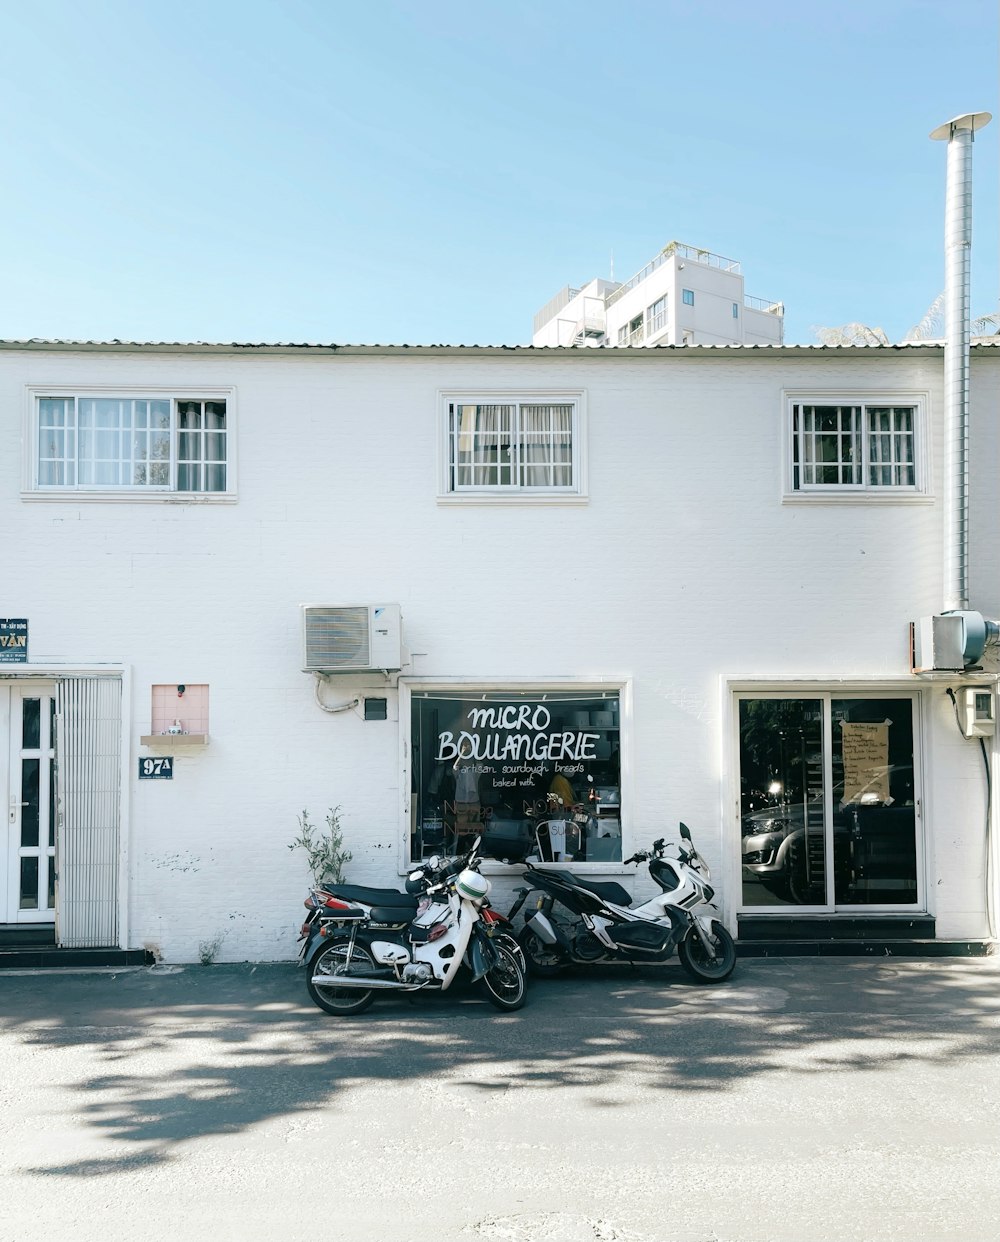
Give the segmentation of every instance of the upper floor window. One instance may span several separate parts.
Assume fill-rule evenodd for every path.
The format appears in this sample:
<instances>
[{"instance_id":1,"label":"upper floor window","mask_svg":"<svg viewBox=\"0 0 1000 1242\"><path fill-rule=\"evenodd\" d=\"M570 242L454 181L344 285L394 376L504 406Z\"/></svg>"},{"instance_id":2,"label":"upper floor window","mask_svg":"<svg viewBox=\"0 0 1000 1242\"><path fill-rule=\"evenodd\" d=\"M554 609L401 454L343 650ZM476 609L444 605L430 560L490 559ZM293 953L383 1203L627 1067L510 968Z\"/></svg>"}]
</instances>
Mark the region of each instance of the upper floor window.
<instances>
[{"instance_id":1,"label":"upper floor window","mask_svg":"<svg viewBox=\"0 0 1000 1242\"><path fill-rule=\"evenodd\" d=\"M152 495L162 492L224 494L232 490L227 400L223 397L159 395L94 395L36 392L34 398L32 489L41 492L123 492Z\"/></svg>"},{"instance_id":2,"label":"upper floor window","mask_svg":"<svg viewBox=\"0 0 1000 1242\"><path fill-rule=\"evenodd\" d=\"M739 304L736 302L732 302L732 317L737 320L739 316Z\"/></svg>"},{"instance_id":3,"label":"upper floor window","mask_svg":"<svg viewBox=\"0 0 1000 1242\"><path fill-rule=\"evenodd\" d=\"M667 324L667 295L665 294L654 302L647 310L646 314L647 320L647 330L650 335L660 331Z\"/></svg>"},{"instance_id":4,"label":"upper floor window","mask_svg":"<svg viewBox=\"0 0 1000 1242\"><path fill-rule=\"evenodd\" d=\"M474 397L446 400L447 474L445 491L452 493L486 493L514 495L529 493L580 494L581 486L579 398Z\"/></svg>"},{"instance_id":5,"label":"upper floor window","mask_svg":"<svg viewBox=\"0 0 1000 1242\"><path fill-rule=\"evenodd\" d=\"M693 306L695 301L694 291L689 289L682 289L682 296L683 304Z\"/></svg>"},{"instance_id":6,"label":"upper floor window","mask_svg":"<svg viewBox=\"0 0 1000 1242\"><path fill-rule=\"evenodd\" d=\"M791 406L791 470L793 492L846 492L850 491L915 492L921 487L920 437L921 401L792 401Z\"/></svg>"}]
</instances>

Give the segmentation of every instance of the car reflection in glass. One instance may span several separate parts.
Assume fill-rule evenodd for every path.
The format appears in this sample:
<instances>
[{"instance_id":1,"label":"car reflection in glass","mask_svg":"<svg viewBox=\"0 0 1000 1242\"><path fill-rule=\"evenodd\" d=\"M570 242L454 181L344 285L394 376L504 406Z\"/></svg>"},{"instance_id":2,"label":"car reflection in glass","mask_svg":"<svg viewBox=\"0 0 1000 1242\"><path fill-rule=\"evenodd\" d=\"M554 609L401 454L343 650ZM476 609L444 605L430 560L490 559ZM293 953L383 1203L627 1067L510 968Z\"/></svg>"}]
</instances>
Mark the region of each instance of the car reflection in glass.
<instances>
[{"instance_id":1,"label":"car reflection in glass","mask_svg":"<svg viewBox=\"0 0 1000 1242\"><path fill-rule=\"evenodd\" d=\"M835 901L846 903L906 903L916 901L916 872L912 765L890 765L876 773L852 801L843 803L844 781L834 786L833 840ZM775 898L796 904L826 904L826 895L823 797L758 807L742 817L742 862L745 878L755 880Z\"/></svg>"}]
</instances>

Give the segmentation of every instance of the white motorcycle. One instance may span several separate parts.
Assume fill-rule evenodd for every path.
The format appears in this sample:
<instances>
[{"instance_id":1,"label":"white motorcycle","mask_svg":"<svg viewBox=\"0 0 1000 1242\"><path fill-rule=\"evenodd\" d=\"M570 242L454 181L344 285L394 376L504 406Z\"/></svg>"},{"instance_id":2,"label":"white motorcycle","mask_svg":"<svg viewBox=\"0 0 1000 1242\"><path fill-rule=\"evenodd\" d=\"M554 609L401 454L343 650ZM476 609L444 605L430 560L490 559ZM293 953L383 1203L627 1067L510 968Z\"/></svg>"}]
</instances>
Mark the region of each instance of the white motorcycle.
<instances>
[{"instance_id":1,"label":"white motorcycle","mask_svg":"<svg viewBox=\"0 0 1000 1242\"><path fill-rule=\"evenodd\" d=\"M315 934L316 946L307 960L307 987L313 1002L328 1013L340 1016L359 1014L370 1006L377 991L408 992L449 989L464 964L494 1007L506 1011L518 1010L525 1002L525 976L517 955L490 935L482 914L492 884L479 873L478 838L469 853L447 866L439 882L427 888L425 875L417 870L407 879L407 888L424 895L408 899L393 890L385 890L381 905L377 890L338 886L338 896L328 895Z\"/></svg>"},{"instance_id":2,"label":"white motorcycle","mask_svg":"<svg viewBox=\"0 0 1000 1242\"><path fill-rule=\"evenodd\" d=\"M676 856L668 856L664 839L656 840L651 851L639 851L625 862L648 862L651 876L663 892L633 909L631 896L619 883L589 881L564 870L528 865L524 875L535 888L522 890L508 917L512 920L523 905L527 911L519 938L531 972L539 976L552 975L567 965L626 960L633 963L666 961L676 951L683 968L698 982L717 983L729 977L736 965L735 943L714 909L709 867L695 849L687 826L682 823L679 830L684 843L675 847ZM569 911L569 917L554 908L557 904Z\"/></svg>"}]
</instances>

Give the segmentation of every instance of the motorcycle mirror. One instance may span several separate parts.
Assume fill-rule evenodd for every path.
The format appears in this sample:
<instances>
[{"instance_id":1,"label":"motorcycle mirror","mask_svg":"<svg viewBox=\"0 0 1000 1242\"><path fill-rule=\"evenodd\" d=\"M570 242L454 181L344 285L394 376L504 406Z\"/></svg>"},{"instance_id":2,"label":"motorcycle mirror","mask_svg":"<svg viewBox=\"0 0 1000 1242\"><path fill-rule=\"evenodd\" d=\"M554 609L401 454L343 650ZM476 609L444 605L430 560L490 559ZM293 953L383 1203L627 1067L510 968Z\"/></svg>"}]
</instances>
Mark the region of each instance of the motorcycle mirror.
<instances>
[{"instance_id":1,"label":"motorcycle mirror","mask_svg":"<svg viewBox=\"0 0 1000 1242\"><path fill-rule=\"evenodd\" d=\"M679 828L680 836L684 839L688 841L692 840L690 831L687 826L687 825L681 822Z\"/></svg>"}]
</instances>

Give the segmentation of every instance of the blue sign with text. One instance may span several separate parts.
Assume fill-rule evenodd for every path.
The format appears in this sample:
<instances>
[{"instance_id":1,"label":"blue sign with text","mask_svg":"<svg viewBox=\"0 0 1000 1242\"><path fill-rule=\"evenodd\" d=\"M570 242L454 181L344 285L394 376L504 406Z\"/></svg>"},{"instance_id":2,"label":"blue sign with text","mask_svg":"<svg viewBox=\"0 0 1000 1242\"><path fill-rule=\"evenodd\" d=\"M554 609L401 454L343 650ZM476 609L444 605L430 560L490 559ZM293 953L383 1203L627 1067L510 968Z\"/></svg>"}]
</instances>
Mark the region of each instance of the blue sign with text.
<instances>
[{"instance_id":1,"label":"blue sign with text","mask_svg":"<svg viewBox=\"0 0 1000 1242\"><path fill-rule=\"evenodd\" d=\"M0 618L0 664L27 663L28 653L28 623L27 619Z\"/></svg>"}]
</instances>

